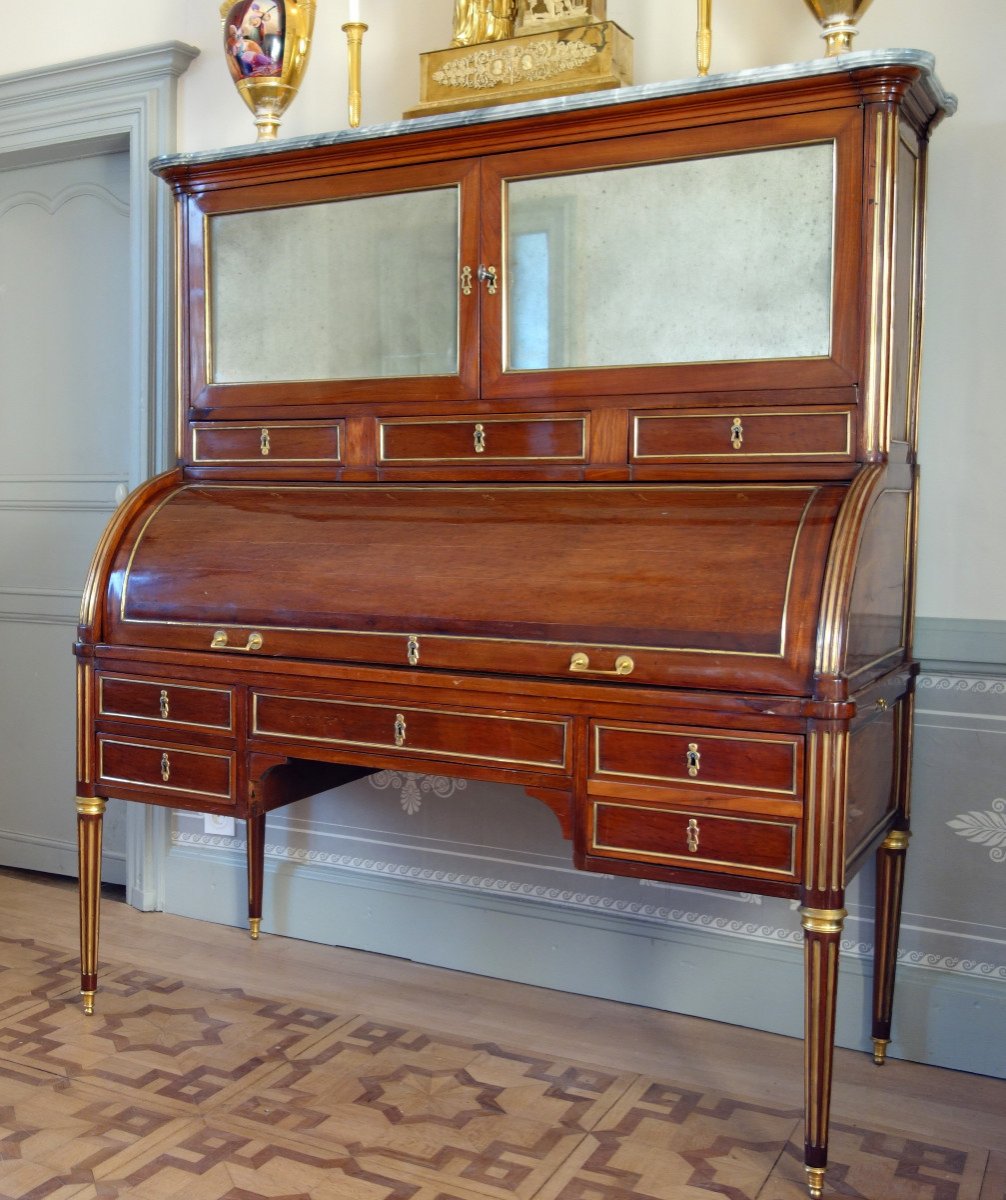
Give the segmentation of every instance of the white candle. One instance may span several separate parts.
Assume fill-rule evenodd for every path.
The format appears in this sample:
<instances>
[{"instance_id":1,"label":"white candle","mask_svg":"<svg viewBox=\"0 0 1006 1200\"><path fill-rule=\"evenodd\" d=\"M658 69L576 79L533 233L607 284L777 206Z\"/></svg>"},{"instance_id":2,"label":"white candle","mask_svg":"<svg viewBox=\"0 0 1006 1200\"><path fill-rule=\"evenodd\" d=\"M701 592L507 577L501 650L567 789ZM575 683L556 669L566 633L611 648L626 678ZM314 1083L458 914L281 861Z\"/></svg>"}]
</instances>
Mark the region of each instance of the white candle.
<instances>
[{"instance_id":1,"label":"white candle","mask_svg":"<svg viewBox=\"0 0 1006 1200\"><path fill-rule=\"evenodd\" d=\"M361 0L349 0L349 23L361 23L362 19L361 14Z\"/></svg>"}]
</instances>

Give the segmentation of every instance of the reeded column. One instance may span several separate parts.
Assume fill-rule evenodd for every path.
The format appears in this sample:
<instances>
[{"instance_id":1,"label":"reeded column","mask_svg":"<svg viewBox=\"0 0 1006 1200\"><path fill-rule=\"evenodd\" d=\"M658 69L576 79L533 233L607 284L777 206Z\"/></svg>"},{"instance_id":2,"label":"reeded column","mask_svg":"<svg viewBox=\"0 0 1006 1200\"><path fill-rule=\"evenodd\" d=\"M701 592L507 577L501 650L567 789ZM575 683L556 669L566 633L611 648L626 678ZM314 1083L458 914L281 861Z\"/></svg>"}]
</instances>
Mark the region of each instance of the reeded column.
<instances>
[{"instance_id":1,"label":"reeded column","mask_svg":"<svg viewBox=\"0 0 1006 1200\"><path fill-rule=\"evenodd\" d=\"M822 1196L827 1162L827 1149L834 1043L840 939L846 915L845 908L831 909L804 907L800 909L805 943L805 1166L809 1195L815 1199Z\"/></svg>"},{"instance_id":2,"label":"reeded column","mask_svg":"<svg viewBox=\"0 0 1006 1200\"><path fill-rule=\"evenodd\" d=\"M910 835L908 830L892 830L877 851L872 1036L874 1048L874 1060L879 1066L885 1062L891 1031L897 950L902 904L906 858Z\"/></svg>"},{"instance_id":3,"label":"reeded column","mask_svg":"<svg viewBox=\"0 0 1006 1200\"><path fill-rule=\"evenodd\" d=\"M93 1014L97 983L103 818L107 804L104 799L78 797L76 801L78 842L81 959L81 992L85 1013Z\"/></svg>"}]
</instances>

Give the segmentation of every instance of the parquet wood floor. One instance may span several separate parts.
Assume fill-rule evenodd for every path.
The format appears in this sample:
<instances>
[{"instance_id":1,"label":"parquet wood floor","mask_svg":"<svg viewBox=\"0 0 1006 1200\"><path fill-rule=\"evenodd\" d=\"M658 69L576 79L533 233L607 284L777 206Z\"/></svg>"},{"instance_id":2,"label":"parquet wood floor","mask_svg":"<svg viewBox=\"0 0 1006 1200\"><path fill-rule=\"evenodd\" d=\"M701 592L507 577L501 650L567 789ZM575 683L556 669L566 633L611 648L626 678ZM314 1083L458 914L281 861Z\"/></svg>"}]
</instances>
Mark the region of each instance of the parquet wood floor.
<instances>
[{"instance_id":1,"label":"parquet wood floor","mask_svg":"<svg viewBox=\"0 0 1006 1200\"><path fill-rule=\"evenodd\" d=\"M253 944L242 931L130 909L110 894L103 907L101 991L95 1016L84 1017L77 995L76 899L73 883L0 870L0 1200L330 1200L802 1200L801 1045L789 1039L362 954L269 937ZM828 1196L867 1200L1006 1200L1006 1082L892 1061L880 1071L865 1056L839 1051Z\"/></svg>"}]
</instances>

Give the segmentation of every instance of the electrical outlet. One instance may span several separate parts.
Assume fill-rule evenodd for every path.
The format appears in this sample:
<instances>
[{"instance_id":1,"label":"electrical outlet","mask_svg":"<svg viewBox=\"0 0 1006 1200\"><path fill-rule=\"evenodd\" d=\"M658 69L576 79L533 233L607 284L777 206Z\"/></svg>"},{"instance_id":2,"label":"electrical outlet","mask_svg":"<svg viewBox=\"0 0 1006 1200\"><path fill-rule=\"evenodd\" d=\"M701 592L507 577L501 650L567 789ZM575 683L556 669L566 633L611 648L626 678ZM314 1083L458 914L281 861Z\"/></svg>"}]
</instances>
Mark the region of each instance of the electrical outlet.
<instances>
[{"instance_id":1,"label":"electrical outlet","mask_svg":"<svg viewBox=\"0 0 1006 1200\"><path fill-rule=\"evenodd\" d=\"M204 833L209 834L231 837L235 836L236 828L235 818L227 816L211 814L204 814Z\"/></svg>"}]
</instances>

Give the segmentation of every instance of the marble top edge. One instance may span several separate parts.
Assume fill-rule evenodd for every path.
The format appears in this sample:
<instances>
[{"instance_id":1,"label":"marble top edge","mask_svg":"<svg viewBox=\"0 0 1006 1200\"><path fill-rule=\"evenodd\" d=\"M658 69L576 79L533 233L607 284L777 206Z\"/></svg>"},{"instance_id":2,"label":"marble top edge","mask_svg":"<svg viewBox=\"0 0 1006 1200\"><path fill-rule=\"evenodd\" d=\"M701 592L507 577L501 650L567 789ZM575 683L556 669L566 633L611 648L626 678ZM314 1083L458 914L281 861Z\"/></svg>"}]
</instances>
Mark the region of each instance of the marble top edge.
<instances>
[{"instance_id":1,"label":"marble top edge","mask_svg":"<svg viewBox=\"0 0 1006 1200\"><path fill-rule=\"evenodd\" d=\"M150 162L154 172L177 166L194 166L254 156L260 156L393 137L407 133L469 127L523 117L589 109L812 77L842 74L877 66L910 66L922 69L925 85L935 105L949 116L957 110L957 97L945 90L935 74L935 58L930 52L914 49L886 49L845 53L844 55L663 82L634 85L627 87L408 118L375 125L216 149L159 156Z\"/></svg>"}]
</instances>

